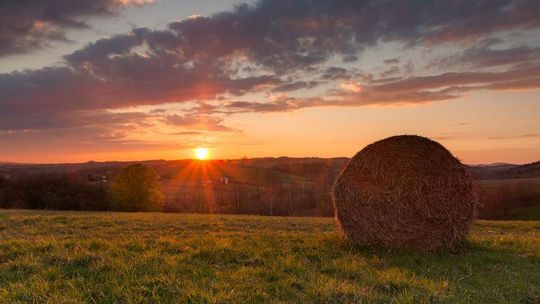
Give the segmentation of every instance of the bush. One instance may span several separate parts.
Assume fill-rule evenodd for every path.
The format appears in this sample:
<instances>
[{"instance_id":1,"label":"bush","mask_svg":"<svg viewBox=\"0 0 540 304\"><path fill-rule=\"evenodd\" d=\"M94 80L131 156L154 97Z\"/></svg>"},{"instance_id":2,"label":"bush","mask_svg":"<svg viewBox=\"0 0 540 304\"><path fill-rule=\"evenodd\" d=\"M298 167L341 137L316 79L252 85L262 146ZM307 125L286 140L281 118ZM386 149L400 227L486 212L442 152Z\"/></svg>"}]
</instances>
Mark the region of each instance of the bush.
<instances>
[{"instance_id":1,"label":"bush","mask_svg":"<svg viewBox=\"0 0 540 304\"><path fill-rule=\"evenodd\" d=\"M164 196L162 192L159 177L155 170L142 164L135 164L123 168L117 176L113 179L108 192L112 208L119 211L162 211L164 202Z\"/></svg>"},{"instance_id":2,"label":"bush","mask_svg":"<svg viewBox=\"0 0 540 304\"><path fill-rule=\"evenodd\" d=\"M106 199L106 193L105 186L101 184L92 184L79 181L64 174L54 173L49 173L32 176L26 176L8 180L4 179L0 184L0 207L7 208L20 208L37 209L60 210L105 210L109 209L109 205Z\"/></svg>"},{"instance_id":3,"label":"bush","mask_svg":"<svg viewBox=\"0 0 540 304\"><path fill-rule=\"evenodd\" d=\"M24 207L21 200L22 196L18 188L14 184L12 181L2 176L0 176L0 208L19 208Z\"/></svg>"}]
</instances>

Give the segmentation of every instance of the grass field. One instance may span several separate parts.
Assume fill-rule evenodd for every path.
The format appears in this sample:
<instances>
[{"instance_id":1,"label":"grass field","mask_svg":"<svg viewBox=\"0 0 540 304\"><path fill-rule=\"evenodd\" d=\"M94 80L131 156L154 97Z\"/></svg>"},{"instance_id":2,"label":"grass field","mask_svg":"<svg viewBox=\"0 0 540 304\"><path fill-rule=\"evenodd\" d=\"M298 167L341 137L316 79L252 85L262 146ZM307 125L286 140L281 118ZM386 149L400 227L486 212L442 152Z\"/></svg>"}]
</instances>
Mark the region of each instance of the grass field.
<instances>
[{"instance_id":1,"label":"grass field","mask_svg":"<svg viewBox=\"0 0 540 304\"><path fill-rule=\"evenodd\" d=\"M0 211L0 303L287 303L540 303L540 222L478 222L466 247L457 253L427 254L360 249L342 241L331 218L277 218L249 216L194 215L150 213L146 214L22 211Z\"/></svg>"}]
</instances>

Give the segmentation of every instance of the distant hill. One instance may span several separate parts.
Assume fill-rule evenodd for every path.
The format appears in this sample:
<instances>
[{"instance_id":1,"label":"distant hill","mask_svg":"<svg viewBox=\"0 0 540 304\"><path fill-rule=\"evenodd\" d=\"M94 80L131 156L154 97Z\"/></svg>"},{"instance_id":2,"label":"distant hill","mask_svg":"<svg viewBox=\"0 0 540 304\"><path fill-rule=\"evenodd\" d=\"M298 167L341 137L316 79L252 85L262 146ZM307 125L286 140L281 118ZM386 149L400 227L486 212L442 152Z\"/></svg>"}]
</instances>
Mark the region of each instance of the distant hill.
<instances>
[{"instance_id":1,"label":"distant hill","mask_svg":"<svg viewBox=\"0 0 540 304\"><path fill-rule=\"evenodd\" d=\"M11 166L16 165L24 165L21 163L5 162L0 162L0 166L7 165L13 165Z\"/></svg>"},{"instance_id":2,"label":"distant hill","mask_svg":"<svg viewBox=\"0 0 540 304\"><path fill-rule=\"evenodd\" d=\"M336 177L349 160L348 158L324 158L308 157L304 158L282 157L258 158L230 160L212 160L207 162L231 171L235 167L243 167L238 170L245 172L240 175L249 176L250 168L262 168L311 180L318 179L324 174L328 180ZM84 173L107 174L116 172L120 168L135 163L143 163L153 167L162 175L174 175L191 164L192 160L150 160L146 161L134 161L120 162L116 161L106 162L96 162L92 161L84 163L68 164L21 164L0 162L0 173L7 173L13 175L23 175L53 172L70 173ZM521 165L502 163L475 165L465 165L474 178L480 180L526 178L540 178L540 161L528 164ZM290 176L284 179L295 179Z\"/></svg>"},{"instance_id":3,"label":"distant hill","mask_svg":"<svg viewBox=\"0 0 540 304\"><path fill-rule=\"evenodd\" d=\"M539 161L532 163L514 167L508 169L504 171L504 175L505 173L507 175L503 178L523 178L540 177L540 161Z\"/></svg>"},{"instance_id":4,"label":"distant hill","mask_svg":"<svg viewBox=\"0 0 540 304\"><path fill-rule=\"evenodd\" d=\"M523 165L505 164L497 163L499 164L485 165L467 166L468 170L475 179L483 180L490 179L503 179L526 178L540 178L540 161L532 163Z\"/></svg>"}]
</instances>

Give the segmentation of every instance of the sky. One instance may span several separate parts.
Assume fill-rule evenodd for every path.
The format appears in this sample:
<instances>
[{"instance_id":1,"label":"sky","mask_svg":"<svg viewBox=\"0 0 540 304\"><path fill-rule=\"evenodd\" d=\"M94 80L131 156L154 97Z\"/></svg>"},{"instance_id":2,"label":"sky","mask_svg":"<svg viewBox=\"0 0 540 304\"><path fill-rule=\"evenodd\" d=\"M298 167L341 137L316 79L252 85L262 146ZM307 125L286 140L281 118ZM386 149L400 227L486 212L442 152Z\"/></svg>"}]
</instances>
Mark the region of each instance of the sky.
<instances>
[{"instance_id":1,"label":"sky","mask_svg":"<svg viewBox=\"0 0 540 304\"><path fill-rule=\"evenodd\" d=\"M482 164L498 162L529 163L540 159L540 0L442 1L326 0L196 1L172 0L50 0L46 1L9 1L0 3L0 162L53 163L120 160L175 159L191 158L196 147L207 147L214 159L277 156L306 157L350 157L369 143L397 134L417 134L439 141L466 164Z\"/></svg>"}]
</instances>

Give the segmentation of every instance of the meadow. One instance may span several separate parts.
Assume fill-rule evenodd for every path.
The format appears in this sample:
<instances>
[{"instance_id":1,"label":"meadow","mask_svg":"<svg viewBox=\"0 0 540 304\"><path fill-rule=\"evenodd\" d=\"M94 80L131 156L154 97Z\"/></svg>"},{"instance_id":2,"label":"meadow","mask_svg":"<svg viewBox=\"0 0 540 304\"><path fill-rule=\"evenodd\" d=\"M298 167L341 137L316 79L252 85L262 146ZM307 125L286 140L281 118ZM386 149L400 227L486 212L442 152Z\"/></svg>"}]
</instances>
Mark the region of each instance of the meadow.
<instances>
[{"instance_id":1,"label":"meadow","mask_svg":"<svg viewBox=\"0 0 540 304\"><path fill-rule=\"evenodd\" d=\"M341 238L332 218L309 218L149 213L76 212L0 210L0 303L532 303L540 303L540 222L477 221L467 244L456 253L422 254L411 252L362 249L349 244Z\"/></svg>"}]
</instances>

